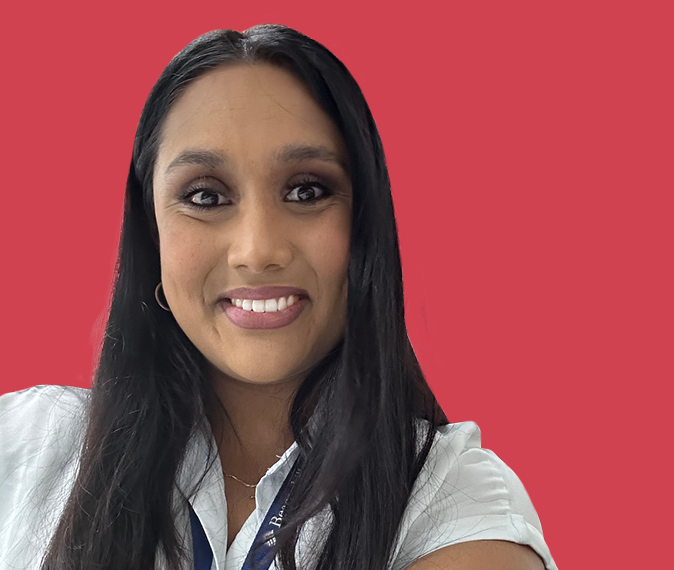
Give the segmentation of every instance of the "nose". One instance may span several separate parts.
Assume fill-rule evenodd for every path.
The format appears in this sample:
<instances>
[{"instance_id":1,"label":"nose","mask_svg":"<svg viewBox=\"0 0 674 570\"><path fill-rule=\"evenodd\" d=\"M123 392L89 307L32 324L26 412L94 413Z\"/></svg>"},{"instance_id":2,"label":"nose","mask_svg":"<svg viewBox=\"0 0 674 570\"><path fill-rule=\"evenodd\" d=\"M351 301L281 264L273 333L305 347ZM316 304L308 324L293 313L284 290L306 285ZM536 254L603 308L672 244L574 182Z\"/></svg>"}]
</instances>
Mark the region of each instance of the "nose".
<instances>
[{"instance_id":1,"label":"nose","mask_svg":"<svg viewBox=\"0 0 674 570\"><path fill-rule=\"evenodd\" d=\"M260 197L251 198L241 202L230 229L231 237L228 252L228 263L231 268L239 270L245 269L254 274L287 267L292 259L293 253L291 244L292 220L287 220L280 208L276 207L271 200Z\"/></svg>"}]
</instances>

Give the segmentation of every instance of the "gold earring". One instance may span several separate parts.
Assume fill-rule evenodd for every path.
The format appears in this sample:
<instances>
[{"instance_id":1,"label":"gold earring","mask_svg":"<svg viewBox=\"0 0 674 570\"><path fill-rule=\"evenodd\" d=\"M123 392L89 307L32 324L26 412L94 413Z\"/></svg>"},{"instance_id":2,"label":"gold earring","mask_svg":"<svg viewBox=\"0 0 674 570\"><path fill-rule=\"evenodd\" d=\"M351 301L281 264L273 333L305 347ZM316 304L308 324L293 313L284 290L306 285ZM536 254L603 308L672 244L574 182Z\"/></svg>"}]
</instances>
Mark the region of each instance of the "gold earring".
<instances>
[{"instance_id":1,"label":"gold earring","mask_svg":"<svg viewBox=\"0 0 674 570\"><path fill-rule=\"evenodd\" d=\"M159 290L162 285L161 281L160 281L155 289L155 298L159 306L163 309L167 311L171 312L170 308L164 304L163 304L159 298Z\"/></svg>"}]
</instances>

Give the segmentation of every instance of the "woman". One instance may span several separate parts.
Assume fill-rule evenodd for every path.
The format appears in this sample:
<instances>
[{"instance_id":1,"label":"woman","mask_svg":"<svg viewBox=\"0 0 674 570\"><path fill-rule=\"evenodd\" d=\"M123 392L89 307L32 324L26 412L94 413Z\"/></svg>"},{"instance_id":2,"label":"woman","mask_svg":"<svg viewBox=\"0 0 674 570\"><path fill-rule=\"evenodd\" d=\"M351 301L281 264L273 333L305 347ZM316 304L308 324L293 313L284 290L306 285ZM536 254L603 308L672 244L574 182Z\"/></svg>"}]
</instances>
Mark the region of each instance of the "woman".
<instances>
[{"instance_id":1,"label":"woman","mask_svg":"<svg viewBox=\"0 0 674 570\"><path fill-rule=\"evenodd\" d=\"M46 385L0 397L0 529L0 562L6 566L49 569L246 568L391 569L556 568L542 537L539 520L520 481L494 454L480 448L479 431L474 423L449 424L424 379L405 330L401 269L394 213L384 155L376 127L359 87L344 66L320 44L285 26L263 25L245 31L217 30L197 38L169 63L149 95L139 122L128 180L116 278L106 332L91 391Z\"/></svg>"}]
</instances>

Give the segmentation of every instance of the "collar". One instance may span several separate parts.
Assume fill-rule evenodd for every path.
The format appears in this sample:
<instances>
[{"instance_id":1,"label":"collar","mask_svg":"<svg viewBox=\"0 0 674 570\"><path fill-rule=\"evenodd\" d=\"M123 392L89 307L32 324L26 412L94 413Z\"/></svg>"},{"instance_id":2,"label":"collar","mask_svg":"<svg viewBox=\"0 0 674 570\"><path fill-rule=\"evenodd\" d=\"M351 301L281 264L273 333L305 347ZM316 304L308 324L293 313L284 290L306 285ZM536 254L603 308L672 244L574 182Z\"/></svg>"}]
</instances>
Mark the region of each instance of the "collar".
<instances>
[{"instance_id":1,"label":"collar","mask_svg":"<svg viewBox=\"0 0 674 570\"><path fill-rule=\"evenodd\" d=\"M183 520L189 521L187 501L190 503L202 525L214 555L217 570L226 568L228 527L224 477L217 449L217 445L209 424L205 422L207 426L207 435L201 430L195 430L188 444L184 461L179 470L176 483L182 502L179 508L185 511ZM230 550L247 551L262 521L290 470L299 452L298 442L293 442L276 463L270 467L260 480L255 490L256 507L251 516L256 523L251 537L249 532L243 532L248 522L244 526L231 545ZM209 458L209 443L212 451ZM204 476L199 485L199 479Z\"/></svg>"}]
</instances>

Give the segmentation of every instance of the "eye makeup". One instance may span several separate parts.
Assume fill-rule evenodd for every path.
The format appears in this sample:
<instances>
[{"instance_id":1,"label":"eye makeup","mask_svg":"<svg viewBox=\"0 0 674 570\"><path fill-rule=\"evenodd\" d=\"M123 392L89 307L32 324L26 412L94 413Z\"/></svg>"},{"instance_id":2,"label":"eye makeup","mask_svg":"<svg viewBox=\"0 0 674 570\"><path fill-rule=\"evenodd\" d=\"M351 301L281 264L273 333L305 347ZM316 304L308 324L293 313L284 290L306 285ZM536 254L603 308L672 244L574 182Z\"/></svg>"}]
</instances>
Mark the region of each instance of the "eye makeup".
<instances>
[{"instance_id":1,"label":"eye makeup","mask_svg":"<svg viewBox=\"0 0 674 570\"><path fill-rule=\"evenodd\" d=\"M210 176L201 176L188 185L187 189L179 195L180 202L191 208L199 210L210 210L224 206L231 205L231 201L226 203L221 203L219 198L227 198L222 190L218 190L213 183ZM303 173L286 185L287 195L299 189L298 196L300 192L312 189L319 195L309 199L288 200L311 208L335 194L330 185L323 182L314 175ZM210 204L200 204L193 201L193 197L201 195L210 196Z\"/></svg>"}]
</instances>

